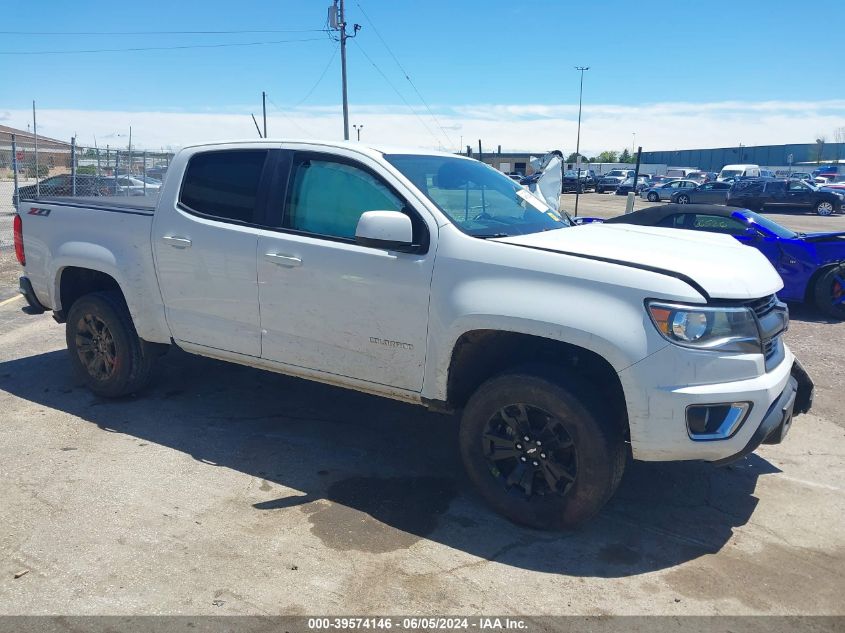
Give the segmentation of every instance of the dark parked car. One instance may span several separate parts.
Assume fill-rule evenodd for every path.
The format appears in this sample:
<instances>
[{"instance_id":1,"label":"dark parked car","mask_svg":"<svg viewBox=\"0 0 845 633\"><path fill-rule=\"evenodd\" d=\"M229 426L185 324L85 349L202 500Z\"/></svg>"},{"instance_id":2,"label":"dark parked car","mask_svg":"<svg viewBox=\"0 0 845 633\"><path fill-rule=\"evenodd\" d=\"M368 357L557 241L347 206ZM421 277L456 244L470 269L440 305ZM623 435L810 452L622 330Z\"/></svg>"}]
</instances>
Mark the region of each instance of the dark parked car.
<instances>
[{"instance_id":1,"label":"dark parked car","mask_svg":"<svg viewBox=\"0 0 845 633\"><path fill-rule=\"evenodd\" d=\"M43 197L62 196L74 196L74 188L71 174L61 174L44 179L37 185L29 185L20 187L18 191L20 199L31 199L39 195ZM78 174L76 178L75 195L83 197L116 195L116 184L113 178L84 174ZM17 207L17 201L13 196L13 204Z\"/></svg>"},{"instance_id":2,"label":"dark parked car","mask_svg":"<svg viewBox=\"0 0 845 633\"><path fill-rule=\"evenodd\" d=\"M615 190L616 195L626 195L631 192L639 193L650 186L650 177L644 174L637 177L637 183L634 187L633 177L625 179Z\"/></svg>"},{"instance_id":3,"label":"dark parked car","mask_svg":"<svg viewBox=\"0 0 845 633\"><path fill-rule=\"evenodd\" d=\"M155 166L147 169L145 174L149 177L162 181L167 170L167 166Z\"/></svg>"},{"instance_id":4,"label":"dark parked car","mask_svg":"<svg viewBox=\"0 0 845 633\"><path fill-rule=\"evenodd\" d=\"M819 215L828 216L838 211L845 211L845 195L835 191L816 187L802 180L790 179L764 179L757 178L740 180L733 183L728 193L726 204L736 207L742 207L758 211L768 207L802 207L814 209Z\"/></svg>"},{"instance_id":5,"label":"dark parked car","mask_svg":"<svg viewBox=\"0 0 845 633\"><path fill-rule=\"evenodd\" d=\"M728 191L730 190L731 185L728 183L712 181L703 183L692 189L682 189L675 192L670 196L670 202L682 204L725 204Z\"/></svg>"},{"instance_id":6,"label":"dark parked car","mask_svg":"<svg viewBox=\"0 0 845 633\"><path fill-rule=\"evenodd\" d=\"M593 169L581 169L579 178L578 170L568 170L564 172L562 183L562 192L574 191L578 191L582 192L591 189L595 189L597 180ZM580 189L578 185L580 179Z\"/></svg>"},{"instance_id":7,"label":"dark parked car","mask_svg":"<svg viewBox=\"0 0 845 633\"><path fill-rule=\"evenodd\" d=\"M629 177L633 177L635 173L635 169L614 169L601 177L598 181L596 188L596 193L603 193L606 191L615 191L620 184Z\"/></svg>"},{"instance_id":8,"label":"dark parked car","mask_svg":"<svg viewBox=\"0 0 845 633\"><path fill-rule=\"evenodd\" d=\"M723 206L709 205L698 206L671 204L650 207L611 219L605 223L619 223L713 232L731 235L741 242L760 251L778 271L785 285L778 295L782 300L812 303L822 312L837 319L845 319L845 232L821 233L796 233L752 211Z\"/></svg>"}]
</instances>

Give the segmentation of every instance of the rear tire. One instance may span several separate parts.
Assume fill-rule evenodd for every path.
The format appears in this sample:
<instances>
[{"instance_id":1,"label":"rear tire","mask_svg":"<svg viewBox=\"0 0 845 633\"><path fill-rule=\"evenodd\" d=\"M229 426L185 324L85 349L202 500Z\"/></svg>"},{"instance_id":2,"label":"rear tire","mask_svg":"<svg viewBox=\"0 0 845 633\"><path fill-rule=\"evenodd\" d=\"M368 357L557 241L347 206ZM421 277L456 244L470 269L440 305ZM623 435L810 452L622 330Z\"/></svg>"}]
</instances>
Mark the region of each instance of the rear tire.
<instances>
[{"instance_id":1,"label":"rear tire","mask_svg":"<svg viewBox=\"0 0 845 633\"><path fill-rule=\"evenodd\" d=\"M599 194L603 194L604 192L604 190L601 186L597 187L595 191Z\"/></svg>"},{"instance_id":2,"label":"rear tire","mask_svg":"<svg viewBox=\"0 0 845 633\"><path fill-rule=\"evenodd\" d=\"M647 194L647 200L650 202L655 202L659 201L659 197L656 193L652 192L651 192Z\"/></svg>"},{"instance_id":3,"label":"rear tire","mask_svg":"<svg viewBox=\"0 0 845 633\"><path fill-rule=\"evenodd\" d=\"M565 388L555 377L552 367L537 367L500 375L482 384L470 399L463 413L460 430L460 448L466 470L482 496L495 510L514 522L541 529L572 528L596 515L615 492L624 471L626 456L622 432L603 406L600 395L592 387L567 378Z\"/></svg>"},{"instance_id":4,"label":"rear tire","mask_svg":"<svg viewBox=\"0 0 845 633\"><path fill-rule=\"evenodd\" d=\"M690 199L688 195L679 195L677 199L677 203L680 204L688 204L690 203Z\"/></svg>"},{"instance_id":5,"label":"rear tire","mask_svg":"<svg viewBox=\"0 0 845 633\"><path fill-rule=\"evenodd\" d=\"M96 292L82 297L75 301L68 312L66 323L66 342L74 369L85 381L88 387L97 395L110 398L120 397L139 391L148 383L157 353L157 346L147 343L139 338L126 305L121 295L116 292Z\"/></svg>"},{"instance_id":6,"label":"rear tire","mask_svg":"<svg viewBox=\"0 0 845 633\"><path fill-rule=\"evenodd\" d=\"M825 315L841 320L845 320L845 264L839 264L821 275L814 284L814 301L817 308Z\"/></svg>"}]
</instances>

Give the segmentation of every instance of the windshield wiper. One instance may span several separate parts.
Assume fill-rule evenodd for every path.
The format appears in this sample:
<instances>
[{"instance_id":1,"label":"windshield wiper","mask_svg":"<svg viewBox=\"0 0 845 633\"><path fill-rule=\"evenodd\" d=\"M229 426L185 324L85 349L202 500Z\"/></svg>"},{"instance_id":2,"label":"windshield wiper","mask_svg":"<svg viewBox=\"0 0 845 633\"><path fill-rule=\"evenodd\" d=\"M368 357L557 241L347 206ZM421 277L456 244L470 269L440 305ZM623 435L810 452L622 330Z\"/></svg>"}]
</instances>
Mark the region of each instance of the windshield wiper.
<instances>
[{"instance_id":1,"label":"windshield wiper","mask_svg":"<svg viewBox=\"0 0 845 633\"><path fill-rule=\"evenodd\" d=\"M486 239L499 238L507 237L510 235L506 233L494 233L492 234L470 234L474 237L482 239Z\"/></svg>"}]
</instances>

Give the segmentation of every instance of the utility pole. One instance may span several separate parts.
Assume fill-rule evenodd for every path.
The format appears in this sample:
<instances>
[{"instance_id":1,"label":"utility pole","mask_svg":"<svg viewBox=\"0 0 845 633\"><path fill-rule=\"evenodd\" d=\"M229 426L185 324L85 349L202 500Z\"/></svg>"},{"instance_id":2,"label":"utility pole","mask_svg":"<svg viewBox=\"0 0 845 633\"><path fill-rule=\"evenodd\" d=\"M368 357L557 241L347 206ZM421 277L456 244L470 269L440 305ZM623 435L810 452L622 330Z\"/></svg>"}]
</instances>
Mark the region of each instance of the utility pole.
<instances>
[{"instance_id":1,"label":"utility pole","mask_svg":"<svg viewBox=\"0 0 845 633\"><path fill-rule=\"evenodd\" d=\"M36 117L36 107L34 99L32 103L33 117L33 132L34 142L35 164L36 190L36 196L40 198L40 171L38 151L38 141Z\"/></svg>"},{"instance_id":2,"label":"utility pole","mask_svg":"<svg viewBox=\"0 0 845 633\"><path fill-rule=\"evenodd\" d=\"M578 218L578 206L581 187L580 174L581 170L580 141L580 134L582 107L583 83L584 72L590 69L587 67L575 67L580 73L579 104L576 149L576 159L578 167L577 172L577 180L575 205L574 216Z\"/></svg>"},{"instance_id":3,"label":"utility pole","mask_svg":"<svg viewBox=\"0 0 845 633\"><path fill-rule=\"evenodd\" d=\"M339 31L339 37L341 56L342 86L342 102L344 134L344 140L349 140L348 92L347 87L347 76L346 43L347 39L355 37L361 28L360 24L353 24L353 35L348 35L346 31L345 0L335 0L332 6L329 10L329 28Z\"/></svg>"},{"instance_id":4,"label":"utility pole","mask_svg":"<svg viewBox=\"0 0 845 633\"><path fill-rule=\"evenodd\" d=\"M267 138L267 126L266 103L266 92L262 90L262 97L263 119L263 138Z\"/></svg>"},{"instance_id":5,"label":"utility pole","mask_svg":"<svg viewBox=\"0 0 845 633\"><path fill-rule=\"evenodd\" d=\"M339 15L341 60L342 70L342 103L344 131L344 140L349 140L348 102L347 85L346 39L347 38L346 31L345 13L344 0L339 0Z\"/></svg>"},{"instance_id":6,"label":"utility pole","mask_svg":"<svg viewBox=\"0 0 845 633\"><path fill-rule=\"evenodd\" d=\"M358 125L354 123L352 127L356 130L357 136L357 141L359 141L360 143L361 131L365 125L362 124Z\"/></svg>"}]
</instances>

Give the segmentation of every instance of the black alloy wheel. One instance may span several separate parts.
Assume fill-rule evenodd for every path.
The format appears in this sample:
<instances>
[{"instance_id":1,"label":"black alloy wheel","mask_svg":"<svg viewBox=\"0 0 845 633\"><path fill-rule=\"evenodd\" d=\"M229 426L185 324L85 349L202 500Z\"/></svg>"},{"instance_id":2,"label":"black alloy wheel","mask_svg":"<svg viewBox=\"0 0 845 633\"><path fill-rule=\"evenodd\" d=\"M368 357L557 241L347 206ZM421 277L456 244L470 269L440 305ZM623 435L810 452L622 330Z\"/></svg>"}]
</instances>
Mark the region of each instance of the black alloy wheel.
<instances>
[{"instance_id":1,"label":"black alloy wheel","mask_svg":"<svg viewBox=\"0 0 845 633\"><path fill-rule=\"evenodd\" d=\"M79 359L91 377L99 381L108 380L114 373L117 362L117 355L114 338L107 324L98 316L91 314L83 314L76 324L76 349Z\"/></svg>"},{"instance_id":2,"label":"black alloy wheel","mask_svg":"<svg viewBox=\"0 0 845 633\"><path fill-rule=\"evenodd\" d=\"M506 406L498 410L488 422L486 430L482 437L482 449L487 460L491 474L498 479L509 493L515 493L530 499L533 495L566 494L571 488L577 477L577 451L573 440L561 423L551 414L535 406L520 403Z\"/></svg>"}]
</instances>

